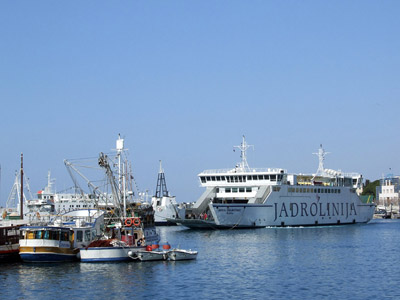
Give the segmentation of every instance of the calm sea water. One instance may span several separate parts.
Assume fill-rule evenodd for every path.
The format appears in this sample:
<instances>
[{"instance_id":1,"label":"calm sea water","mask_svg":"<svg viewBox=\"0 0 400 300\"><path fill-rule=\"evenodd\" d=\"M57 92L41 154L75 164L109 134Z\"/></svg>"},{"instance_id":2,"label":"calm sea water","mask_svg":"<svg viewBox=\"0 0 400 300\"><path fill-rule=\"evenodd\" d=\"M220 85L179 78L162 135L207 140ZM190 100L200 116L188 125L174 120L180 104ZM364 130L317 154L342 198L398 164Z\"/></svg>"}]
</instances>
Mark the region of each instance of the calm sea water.
<instances>
[{"instance_id":1,"label":"calm sea water","mask_svg":"<svg viewBox=\"0 0 400 300\"><path fill-rule=\"evenodd\" d=\"M379 299L400 299L400 274L398 263L400 244L400 220L375 220L368 224L332 227L290 228L270 228L250 230L202 231L187 230L182 227L160 227L159 231L163 242L168 241L171 245L199 250L197 261L163 262L31 264L26 263L0 264L0 299L157 299L186 299L190 297L196 299Z\"/></svg>"}]
</instances>

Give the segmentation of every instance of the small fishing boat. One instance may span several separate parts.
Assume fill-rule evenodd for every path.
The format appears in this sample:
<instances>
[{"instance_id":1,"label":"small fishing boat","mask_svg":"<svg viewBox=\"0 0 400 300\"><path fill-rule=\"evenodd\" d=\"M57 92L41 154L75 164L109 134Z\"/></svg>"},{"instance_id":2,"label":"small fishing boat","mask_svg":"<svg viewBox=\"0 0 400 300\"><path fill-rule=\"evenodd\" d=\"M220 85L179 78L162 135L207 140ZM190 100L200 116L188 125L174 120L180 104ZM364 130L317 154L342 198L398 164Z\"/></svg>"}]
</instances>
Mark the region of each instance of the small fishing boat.
<instances>
[{"instance_id":1,"label":"small fishing boat","mask_svg":"<svg viewBox=\"0 0 400 300\"><path fill-rule=\"evenodd\" d=\"M189 250L179 249L173 249L167 252L167 254L169 259L174 261L183 260L195 260L197 257L198 251Z\"/></svg>"}]
</instances>

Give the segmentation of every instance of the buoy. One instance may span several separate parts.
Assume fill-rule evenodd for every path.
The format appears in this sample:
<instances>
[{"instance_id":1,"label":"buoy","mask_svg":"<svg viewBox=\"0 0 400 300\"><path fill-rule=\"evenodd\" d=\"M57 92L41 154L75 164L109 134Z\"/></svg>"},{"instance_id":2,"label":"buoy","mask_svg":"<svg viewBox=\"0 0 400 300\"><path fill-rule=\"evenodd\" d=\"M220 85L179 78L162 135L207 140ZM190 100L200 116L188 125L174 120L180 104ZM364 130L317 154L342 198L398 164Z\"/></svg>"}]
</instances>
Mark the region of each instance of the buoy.
<instances>
[{"instance_id":1,"label":"buoy","mask_svg":"<svg viewBox=\"0 0 400 300\"><path fill-rule=\"evenodd\" d=\"M132 225L132 218L128 218L125 220L125 224L127 227L131 227Z\"/></svg>"}]
</instances>

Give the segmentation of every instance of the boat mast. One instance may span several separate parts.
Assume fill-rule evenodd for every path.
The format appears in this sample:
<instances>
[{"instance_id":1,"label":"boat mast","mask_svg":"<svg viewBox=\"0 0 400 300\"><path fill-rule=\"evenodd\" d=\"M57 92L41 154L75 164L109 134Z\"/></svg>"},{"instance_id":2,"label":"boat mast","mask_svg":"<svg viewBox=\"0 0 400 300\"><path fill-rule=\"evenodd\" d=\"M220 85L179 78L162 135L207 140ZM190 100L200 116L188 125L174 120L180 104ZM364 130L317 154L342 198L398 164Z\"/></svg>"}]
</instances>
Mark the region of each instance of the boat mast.
<instances>
[{"instance_id":1,"label":"boat mast","mask_svg":"<svg viewBox=\"0 0 400 300\"><path fill-rule=\"evenodd\" d=\"M23 153L21 153L21 171L20 169L21 175L21 183L20 187L21 189L20 198L20 218L22 221L23 217L23 174L24 176L23 167Z\"/></svg>"},{"instance_id":2,"label":"boat mast","mask_svg":"<svg viewBox=\"0 0 400 300\"><path fill-rule=\"evenodd\" d=\"M122 188L123 192L123 217L126 218L126 197L125 178L125 171L124 164L122 167L123 169L121 173L121 153L123 152L124 148L124 139L121 139L120 133L116 142L116 146L118 161L118 185L119 191L120 193Z\"/></svg>"},{"instance_id":3,"label":"boat mast","mask_svg":"<svg viewBox=\"0 0 400 300\"><path fill-rule=\"evenodd\" d=\"M247 162L246 152L248 148L253 147L253 151L254 149L254 145L250 145L246 143L244 134L243 137L242 142L240 146L234 146L234 148L238 148L241 152L241 156L242 160L240 164L239 165L239 169L244 172L245 171L250 171L250 168Z\"/></svg>"}]
</instances>

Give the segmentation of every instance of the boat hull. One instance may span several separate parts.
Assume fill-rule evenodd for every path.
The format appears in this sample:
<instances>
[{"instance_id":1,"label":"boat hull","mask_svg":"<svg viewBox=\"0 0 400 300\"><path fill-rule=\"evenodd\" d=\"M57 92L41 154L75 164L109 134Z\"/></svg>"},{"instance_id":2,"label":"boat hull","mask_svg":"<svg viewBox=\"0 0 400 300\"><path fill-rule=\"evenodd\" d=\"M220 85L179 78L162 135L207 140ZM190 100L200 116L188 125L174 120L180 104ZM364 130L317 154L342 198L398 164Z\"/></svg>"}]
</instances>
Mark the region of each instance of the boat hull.
<instances>
[{"instance_id":1,"label":"boat hull","mask_svg":"<svg viewBox=\"0 0 400 300\"><path fill-rule=\"evenodd\" d=\"M0 262L11 262L18 261L20 260L19 251L19 244L12 244L10 245L4 245L0 246Z\"/></svg>"},{"instance_id":2,"label":"boat hull","mask_svg":"<svg viewBox=\"0 0 400 300\"><path fill-rule=\"evenodd\" d=\"M79 249L74 249L51 247L22 247L21 245L19 255L24 262L64 262L77 261L78 257Z\"/></svg>"},{"instance_id":3,"label":"boat hull","mask_svg":"<svg viewBox=\"0 0 400 300\"><path fill-rule=\"evenodd\" d=\"M109 262L126 261L130 261L131 257L128 254L128 252L135 252L146 249L144 247L91 247L85 248L80 249L80 260L83 262Z\"/></svg>"},{"instance_id":4,"label":"boat hull","mask_svg":"<svg viewBox=\"0 0 400 300\"><path fill-rule=\"evenodd\" d=\"M357 196L346 199L322 197L317 198L307 197L298 198L294 197L280 197L277 195L272 200L268 201L264 204L230 204L214 203L209 205L211 216L210 220L194 219L176 219L172 221L192 229L222 229L276 227L295 226L326 226L363 223L368 223L373 217L375 208L375 204L371 203L363 203L359 201Z\"/></svg>"},{"instance_id":5,"label":"boat hull","mask_svg":"<svg viewBox=\"0 0 400 300\"><path fill-rule=\"evenodd\" d=\"M168 253L168 257L169 259L174 261L185 260L193 260L197 258L197 251L183 250L177 249L173 249L175 250L170 250Z\"/></svg>"},{"instance_id":6,"label":"boat hull","mask_svg":"<svg viewBox=\"0 0 400 300\"><path fill-rule=\"evenodd\" d=\"M166 260L167 258L167 254L166 252L158 251L137 251L139 252L131 253L130 252L130 257L133 259L137 259L141 261L155 261Z\"/></svg>"}]
</instances>

